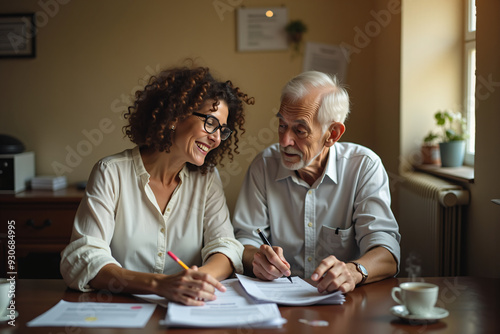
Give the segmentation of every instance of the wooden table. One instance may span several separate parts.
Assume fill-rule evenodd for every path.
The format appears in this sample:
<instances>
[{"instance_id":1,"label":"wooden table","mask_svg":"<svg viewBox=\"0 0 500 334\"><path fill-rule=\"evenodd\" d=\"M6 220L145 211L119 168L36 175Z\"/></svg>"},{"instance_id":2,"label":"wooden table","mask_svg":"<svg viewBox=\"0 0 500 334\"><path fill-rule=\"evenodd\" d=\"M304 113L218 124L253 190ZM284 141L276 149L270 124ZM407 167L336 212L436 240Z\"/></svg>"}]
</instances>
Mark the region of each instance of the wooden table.
<instances>
[{"instance_id":1,"label":"wooden table","mask_svg":"<svg viewBox=\"0 0 500 334\"><path fill-rule=\"evenodd\" d=\"M9 333L37 333L50 334L69 333L73 334L88 333L188 333L215 334L224 333L247 334L270 333L393 333L397 334L410 333L500 333L499 319L500 311L500 279L494 279L463 277L446 277L442 278L424 278L425 281L438 284L440 288L437 306L445 308L451 313L447 318L431 324L410 325L391 315L390 308L396 304L391 298L390 289L409 279L393 278L360 287L346 295L346 302L342 305L329 305L298 307L280 307L281 315L289 321L280 329L259 329L245 328L223 329L181 329L159 327L159 320L164 318L166 309L158 306L144 329L112 329L45 327L30 328L25 326L26 323L49 309L62 299L69 301L136 302L134 297L122 294L111 294L107 292L80 293L66 288L63 280L18 280L16 291L16 304L19 315L13 327L5 323L0 323L0 334ZM303 323L298 319L313 320L325 320L330 325L323 327L315 327Z\"/></svg>"}]
</instances>

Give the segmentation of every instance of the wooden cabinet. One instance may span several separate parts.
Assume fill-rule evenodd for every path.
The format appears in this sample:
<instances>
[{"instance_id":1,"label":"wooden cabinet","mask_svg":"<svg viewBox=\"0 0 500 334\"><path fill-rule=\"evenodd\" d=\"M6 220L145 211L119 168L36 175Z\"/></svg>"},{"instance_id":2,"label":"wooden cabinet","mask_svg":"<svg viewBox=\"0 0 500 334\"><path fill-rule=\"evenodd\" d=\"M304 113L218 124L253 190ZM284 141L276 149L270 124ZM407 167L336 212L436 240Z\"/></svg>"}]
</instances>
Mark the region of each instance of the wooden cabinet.
<instances>
[{"instance_id":1,"label":"wooden cabinet","mask_svg":"<svg viewBox=\"0 0 500 334\"><path fill-rule=\"evenodd\" d=\"M15 253L18 278L60 278L59 267L60 253L66 246L70 239L75 214L84 192L71 187L56 191L49 191L29 190L13 195L0 195L0 252L1 260L0 277L5 277L6 273L10 271L7 266L7 258L9 250L9 242L15 241ZM9 225L14 225L14 233L8 231Z\"/></svg>"}]
</instances>

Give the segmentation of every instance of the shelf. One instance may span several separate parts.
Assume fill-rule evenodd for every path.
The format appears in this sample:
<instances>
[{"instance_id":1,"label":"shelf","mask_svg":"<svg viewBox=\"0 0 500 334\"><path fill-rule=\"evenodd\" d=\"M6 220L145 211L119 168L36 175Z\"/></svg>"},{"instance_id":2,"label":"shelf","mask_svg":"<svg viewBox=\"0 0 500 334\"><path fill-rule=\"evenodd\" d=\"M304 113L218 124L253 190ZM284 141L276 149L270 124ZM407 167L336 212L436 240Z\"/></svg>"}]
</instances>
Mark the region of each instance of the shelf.
<instances>
[{"instance_id":1,"label":"shelf","mask_svg":"<svg viewBox=\"0 0 500 334\"><path fill-rule=\"evenodd\" d=\"M469 166L451 167L442 167L438 165L427 164L423 165L417 165L413 167L417 170L441 177L461 182L474 183L474 168Z\"/></svg>"}]
</instances>

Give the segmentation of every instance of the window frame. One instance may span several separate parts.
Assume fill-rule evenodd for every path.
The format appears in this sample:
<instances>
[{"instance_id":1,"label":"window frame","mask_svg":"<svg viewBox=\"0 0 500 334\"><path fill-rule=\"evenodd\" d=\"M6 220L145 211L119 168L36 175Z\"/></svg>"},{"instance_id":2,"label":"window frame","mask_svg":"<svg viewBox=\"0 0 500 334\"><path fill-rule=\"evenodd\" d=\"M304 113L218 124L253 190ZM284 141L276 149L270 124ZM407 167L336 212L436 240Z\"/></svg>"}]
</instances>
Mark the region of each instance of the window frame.
<instances>
[{"instance_id":1,"label":"window frame","mask_svg":"<svg viewBox=\"0 0 500 334\"><path fill-rule=\"evenodd\" d=\"M476 13L475 0L466 0L464 43L464 117L466 117L467 123L467 129L469 137L466 141L466 148L464 164L474 166L475 146L475 95L476 79L475 75L476 65Z\"/></svg>"}]
</instances>

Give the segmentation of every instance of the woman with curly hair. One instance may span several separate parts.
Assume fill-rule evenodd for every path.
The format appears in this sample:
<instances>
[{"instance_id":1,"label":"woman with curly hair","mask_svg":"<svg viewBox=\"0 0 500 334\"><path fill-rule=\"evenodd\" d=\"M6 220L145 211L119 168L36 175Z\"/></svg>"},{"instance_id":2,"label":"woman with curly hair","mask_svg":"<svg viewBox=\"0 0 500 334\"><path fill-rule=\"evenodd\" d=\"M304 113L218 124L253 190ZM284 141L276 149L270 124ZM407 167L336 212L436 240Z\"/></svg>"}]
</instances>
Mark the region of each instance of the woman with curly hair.
<instances>
[{"instance_id":1,"label":"woman with curly hair","mask_svg":"<svg viewBox=\"0 0 500 334\"><path fill-rule=\"evenodd\" d=\"M158 294L170 300L188 305L203 305L204 300L213 300L215 290L226 291L219 281L228 277L234 272L243 272L241 258L244 247L235 239L220 179L215 167L226 155L231 161L238 147L238 132L243 132L244 116L243 103L253 104L253 98L249 98L229 81L223 82L214 79L206 67L191 68L183 67L166 70L151 78L144 90L136 92L136 100L125 115L129 123L124 128L125 133L136 146L101 160L94 166L83 198L76 214L71 241L62 253L61 273L68 286L83 291L107 289L113 292ZM185 271L166 254L169 250L192 267Z\"/></svg>"}]
</instances>

